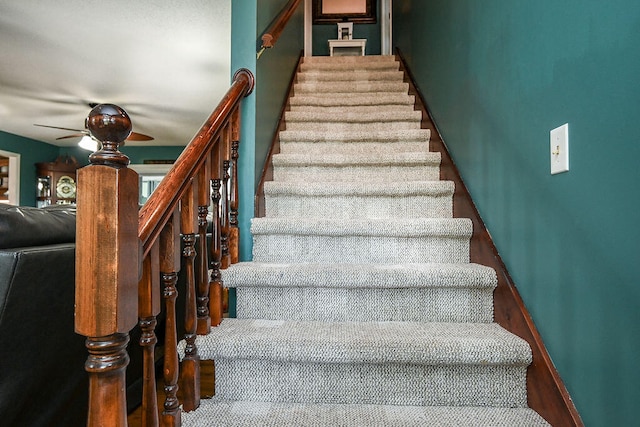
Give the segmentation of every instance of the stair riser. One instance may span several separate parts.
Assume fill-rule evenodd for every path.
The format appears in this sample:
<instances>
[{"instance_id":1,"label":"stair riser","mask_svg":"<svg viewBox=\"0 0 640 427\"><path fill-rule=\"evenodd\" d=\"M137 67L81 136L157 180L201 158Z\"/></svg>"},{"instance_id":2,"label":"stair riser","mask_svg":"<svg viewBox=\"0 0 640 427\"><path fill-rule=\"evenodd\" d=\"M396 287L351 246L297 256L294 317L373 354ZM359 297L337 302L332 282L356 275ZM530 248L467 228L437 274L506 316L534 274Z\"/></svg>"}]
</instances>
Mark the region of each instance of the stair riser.
<instances>
[{"instance_id":1,"label":"stair riser","mask_svg":"<svg viewBox=\"0 0 640 427\"><path fill-rule=\"evenodd\" d=\"M334 82L353 81L363 82L376 81L389 81L402 82L404 77L404 73L400 71L387 71L383 70L377 71L365 71L359 70L354 72L334 71L327 71L323 72L313 71L298 73L297 77L297 81L301 83L312 82L321 82L330 81Z\"/></svg>"},{"instance_id":2,"label":"stair riser","mask_svg":"<svg viewBox=\"0 0 640 427\"><path fill-rule=\"evenodd\" d=\"M279 166L274 169L274 181L289 182L333 182L356 181L378 182L401 181L423 181L438 180L440 174L439 165L421 165L417 166L391 166L383 168L374 166L328 167L315 167L293 166L289 167Z\"/></svg>"},{"instance_id":3,"label":"stair riser","mask_svg":"<svg viewBox=\"0 0 640 427\"><path fill-rule=\"evenodd\" d=\"M452 195L428 196L375 196L371 197L350 195L342 196L307 196L294 194L290 195L266 195L266 217L290 217L333 218L337 219L356 218L407 218L424 216L435 218L452 218Z\"/></svg>"},{"instance_id":4,"label":"stair riser","mask_svg":"<svg viewBox=\"0 0 640 427\"><path fill-rule=\"evenodd\" d=\"M387 105L383 106L367 106L333 107L299 106L292 106L290 111L285 112L285 121L313 121L336 122L364 122L387 121L403 121L421 120L421 112L414 110L412 106L408 105Z\"/></svg>"},{"instance_id":5,"label":"stair riser","mask_svg":"<svg viewBox=\"0 0 640 427\"><path fill-rule=\"evenodd\" d=\"M286 123L287 130L298 131L311 131L330 132L334 133L339 132L351 132L376 131L399 130L416 130L420 129L420 121L412 120L414 121L381 122L363 123L325 122L294 122L290 121Z\"/></svg>"},{"instance_id":6,"label":"stair riser","mask_svg":"<svg viewBox=\"0 0 640 427\"><path fill-rule=\"evenodd\" d=\"M237 318L244 319L338 321L390 321L453 322L473 322L484 323L493 321L493 288L430 288L384 289L360 288L353 289L335 288L325 288L237 287ZM232 283L226 283L227 286L234 287Z\"/></svg>"},{"instance_id":7,"label":"stair riser","mask_svg":"<svg viewBox=\"0 0 640 427\"><path fill-rule=\"evenodd\" d=\"M456 262L463 263L469 263L469 237L428 236L412 237L347 236L298 235L282 234L271 234L269 235L254 235L253 258L255 262L293 263L307 262L348 263L418 263L435 262L452 263Z\"/></svg>"},{"instance_id":8,"label":"stair riser","mask_svg":"<svg viewBox=\"0 0 640 427\"><path fill-rule=\"evenodd\" d=\"M285 154L297 154L320 155L328 152L336 154L348 155L357 154L379 154L387 152L391 150L396 153L407 153L411 152L422 153L428 152L429 148L428 141L404 142L284 142L280 141L280 153Z\"/></svg>"},{"instance_id":9,"label":"stair riser","mask_svg":"<svg viewBox=\"0 0 640 427\"><path fill-rule=\"evenodd\" d=\"M294 85L294 93L299 94L323 92L326 93L339 93L346 94L374 92L384 92L408 94L409 87L408 83L396 82L368 82L364 83L354 82L320 82L316 83L298 83Z\"/></svg>"},{"instance_id":10,"label":"stair riser","mask_svg":"<svg viewBox=\"0 0 640 427\"><path fill-rule=\"evenodd\" d=\"M364 70L371 71L377 70L382 71L395 71L399 70L399 63L395 62L374 62L367 64L357 64L357 65L345 63L339 64L313 64L303 63L299 66L302 73L323 71L332 72L353 72L356 68L359 72Z\"/></svg>"},{"instance_id":11,"label":"stair riser","mask_svg":"<svg viewBox=\"0 0 640 427\"><path fill-rule=\"evenodd\" d=\"M342 97L326 96L326 94L308 94L304 95L298 95L290 98L289 103L291 107L304 106L341 107L344 106L370 106L393 105L403 105L413 107L415 101L415 97L404 94L387 94L384 99L376 94L367 94L353 95L346 97Z\"/></svg>"},{"instance_id":12,"label":"stair riser","mask_svg":"<svg viewBox=\"0 0 640 427\"><path fill-rule=\"evenodd\" d=\"M383 365L374 364L310 363L216 359L216 395L223 399L264 401L269 402L340 403L385 404L398 405L493 406L526 407L526 366L458 365L417 365L388 363Z\"/></svg>"}]
</instances>

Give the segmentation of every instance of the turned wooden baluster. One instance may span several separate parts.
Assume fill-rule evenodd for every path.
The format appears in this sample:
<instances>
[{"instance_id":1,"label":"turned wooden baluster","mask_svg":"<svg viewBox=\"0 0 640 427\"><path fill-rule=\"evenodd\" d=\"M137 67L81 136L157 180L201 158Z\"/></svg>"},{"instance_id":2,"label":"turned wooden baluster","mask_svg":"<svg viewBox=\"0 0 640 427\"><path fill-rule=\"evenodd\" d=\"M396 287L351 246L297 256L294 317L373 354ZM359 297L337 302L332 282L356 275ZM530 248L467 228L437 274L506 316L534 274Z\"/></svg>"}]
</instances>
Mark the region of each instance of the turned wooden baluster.
<instances>
[{"instance_id":1,"label":"turned wooden baluster","mask_svg":"<svg viewBox=\"0 0 640 427\"><path fill-rule=\"evenodd\" d=\"M143 262L142 278L139 283L138 297L139 323L142 333L139 341L143 351L143 386L142 409L142 427L158 426L158 414L155 373L155 347L157 340L155 329L157 322L156 318L160 311L160 285L159 244L155 244Z\"/></svg>"},{"instance_id":2,"label":"turned wooden baluster","mask_svg":"<svg viewBox=\"0 0 640 427\"><path fill-rule=\"evenodd\" d=\"M201 335L208 335L211 325L211 320L209 306L210 283L208 254L207 245L207 217L209 209L210 199L210 157L208 157L204 165L200 170L197 177L198 181L198 223L199 237L197 259L197 329L197 333Z\"/></svg>"},{"instance_id":3,"label":"turned wooden baluster","mask_svg":"<svg viewBox=\"0 0 640 427\"><path fill-rule=\"evenodd\" d=\"M221 186L221 158L219 150L221 138L219 137L211 153L211 181L212 225L211 240L209 249L210 253L210 282L211 286L210 303L210 309L212 325L215 326L220 324L223 316L222 305L222 289L223 285L221 273L222 247L220 214Z\"/></svg>"},{"instance_id":4,"label":"turned wooden baluster","mask_svg":"<svg viewBox=\"0 0 640 427\"><path fill-rule=\"evenodd\" d=\"M232 265L239 262L239 239L240 235L238 218L239 200L238 171L239 148L240 138L240 109L236 108L233 113L231 121L231 170L230 193L230 207L229 218L230 224L229 251Z\"/></svg>"},{"instance_id":5,"label":"turned wooden baluster","mask_svg":"<svg viewBox=\"0 0 640 427\"><path fill-rule=\"evenodd\" d=\"M125 349L129 340L129 331L136 325L138 317L137 297L140 266L139 254L140 246L137 236L138 220L138 174L127 167L129 160L118 148L131 133L131 122L125 111L115 105L101 104L92 109L86 121L90 134L102 142L102 148L89 157L90 165L78 170L76 242L76 267L75 328L76 332L87 337L86 344L89 354L85 367L89 375L89 387L88 426L127 426L125 371L130 359Z\"/></svg>"},{"instance_id":6,"label":"turned wooden baluster","mask_svg":"<svg viewBox=\"0 0 640 427\"><path fill-rule=\"evenodd\" d=\"M197 192L197 180L193 178L181 199L181 213L180 217L183 248L182 256L185 262L186 293L185 298L186 311L185 316L185 339L186 343L184 356L181 366L181 387L183 391L183 409L188 412L194 410L199 407L200 399L199 393L200 387L199 357L195 341L197 334L197 309L194 259L196 255L195 247L197 224L196 196Z\"/></svg>"},{"instance_id":7,"label":"turned wooden baluster","mask_svg":"<svg viewBox=\"0 0 640 427\"><path fill-rule=\"evenodd\" d=\"M177 349L176 300L178 292L176 286L178 278L177 274L180 269L180 219L179 212L176 211L164 227L160 235L160 267L166 315L163 374L165 395L164 408L162 414L162 426L176 427L181 425L181 412L177 396L179 371L179 358Z\"/></svg>"},{"instance_id":8,"label":"turned wooden baluster","mask_svg":"<svg viewBox=\"0 0 640 427\"><path fill-rule=\"evenodd\" d=\"M223 129L221 143L218 150L221 152L222 168L221 197L221 211L220 215L221 227L222 253L222 260L221 269L227 269L231 263L230 253L229 249L230 233L229 206L230 208L229 197L229 188L230 176L229 172L231 153L231 129L228 123Z\"/></svg>"}]
</instances>

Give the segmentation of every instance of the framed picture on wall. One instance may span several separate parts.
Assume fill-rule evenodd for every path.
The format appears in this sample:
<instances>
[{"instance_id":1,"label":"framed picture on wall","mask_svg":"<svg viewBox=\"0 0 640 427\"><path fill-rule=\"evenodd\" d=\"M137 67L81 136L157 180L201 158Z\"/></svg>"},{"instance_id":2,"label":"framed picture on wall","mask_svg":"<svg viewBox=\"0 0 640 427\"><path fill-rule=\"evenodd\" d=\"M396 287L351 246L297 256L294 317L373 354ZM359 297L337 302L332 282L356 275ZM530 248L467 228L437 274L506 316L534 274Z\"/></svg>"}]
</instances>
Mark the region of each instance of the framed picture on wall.
<instances>
[{"instance_id":1,"label":"framed picture on wall","mask_svg":"<svg viewBox=\"0 0 640 427\"><path fill-rule=\"evenodd\" d=\"M339 22L370 23L376 23L376 0L313 0L313 24L331 24Z\"/></svg>"}]
</instances>

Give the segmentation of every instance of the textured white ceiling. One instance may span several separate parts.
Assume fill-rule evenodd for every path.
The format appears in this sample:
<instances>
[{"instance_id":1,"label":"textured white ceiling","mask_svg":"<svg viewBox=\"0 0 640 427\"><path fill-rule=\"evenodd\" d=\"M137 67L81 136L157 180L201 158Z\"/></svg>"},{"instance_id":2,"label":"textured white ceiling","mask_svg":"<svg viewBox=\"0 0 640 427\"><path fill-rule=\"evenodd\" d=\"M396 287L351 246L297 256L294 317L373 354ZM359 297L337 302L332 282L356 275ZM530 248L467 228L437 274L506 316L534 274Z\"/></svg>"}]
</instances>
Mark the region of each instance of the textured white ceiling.
<instances>
[{"instance_id":1,"label":"textured white ceiling","mask_svg":"<svg viewBox=\"0 0 640 427\"><path fill-rule=\"evenodd\" d=\"M84 119L90 110L89 103L114 103L124 108L132 119L134 131L154 136L155 140L148 142L128 142L129 145L184 145L190 140L228 88L230 83L230 64L231 0L55 0L0 0L0 130L62 146L77 144L77 139L54 140L70 132L33 126L34 123L79 129L84 128Z\"/></svg>"}]
</instances>

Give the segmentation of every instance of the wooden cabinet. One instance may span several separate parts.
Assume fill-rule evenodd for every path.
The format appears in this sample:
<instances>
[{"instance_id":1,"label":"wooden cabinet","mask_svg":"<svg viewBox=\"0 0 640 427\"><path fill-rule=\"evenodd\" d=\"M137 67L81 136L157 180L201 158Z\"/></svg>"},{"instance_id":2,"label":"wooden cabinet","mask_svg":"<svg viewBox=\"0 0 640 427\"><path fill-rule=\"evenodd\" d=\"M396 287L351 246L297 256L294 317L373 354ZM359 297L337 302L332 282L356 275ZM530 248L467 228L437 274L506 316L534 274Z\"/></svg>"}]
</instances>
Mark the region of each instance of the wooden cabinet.
<instances>
[{"instance_id":1,"label":"wooden cabinet","mask_svg":"<svg viewBox=\"0 0 640 427\"><path fill-rule=\"evenodd\" d=\"M9 189L9 158L0 156L0 203L8 203L9 201L8 193Z\"/></svg>"},{"instance_id":2,"label":"wooden cabinet","mask_svg":"<svg viewBox=\"0 0 640 427\"><path fill-rule=\"evenodd\" d=\"M57 158L55 162L36 163L37 179L37 206L42 207L54 204L73 204L76 200L76 171L79 166L74 157L62 156Z\"/></svg>"}]
</instances>

